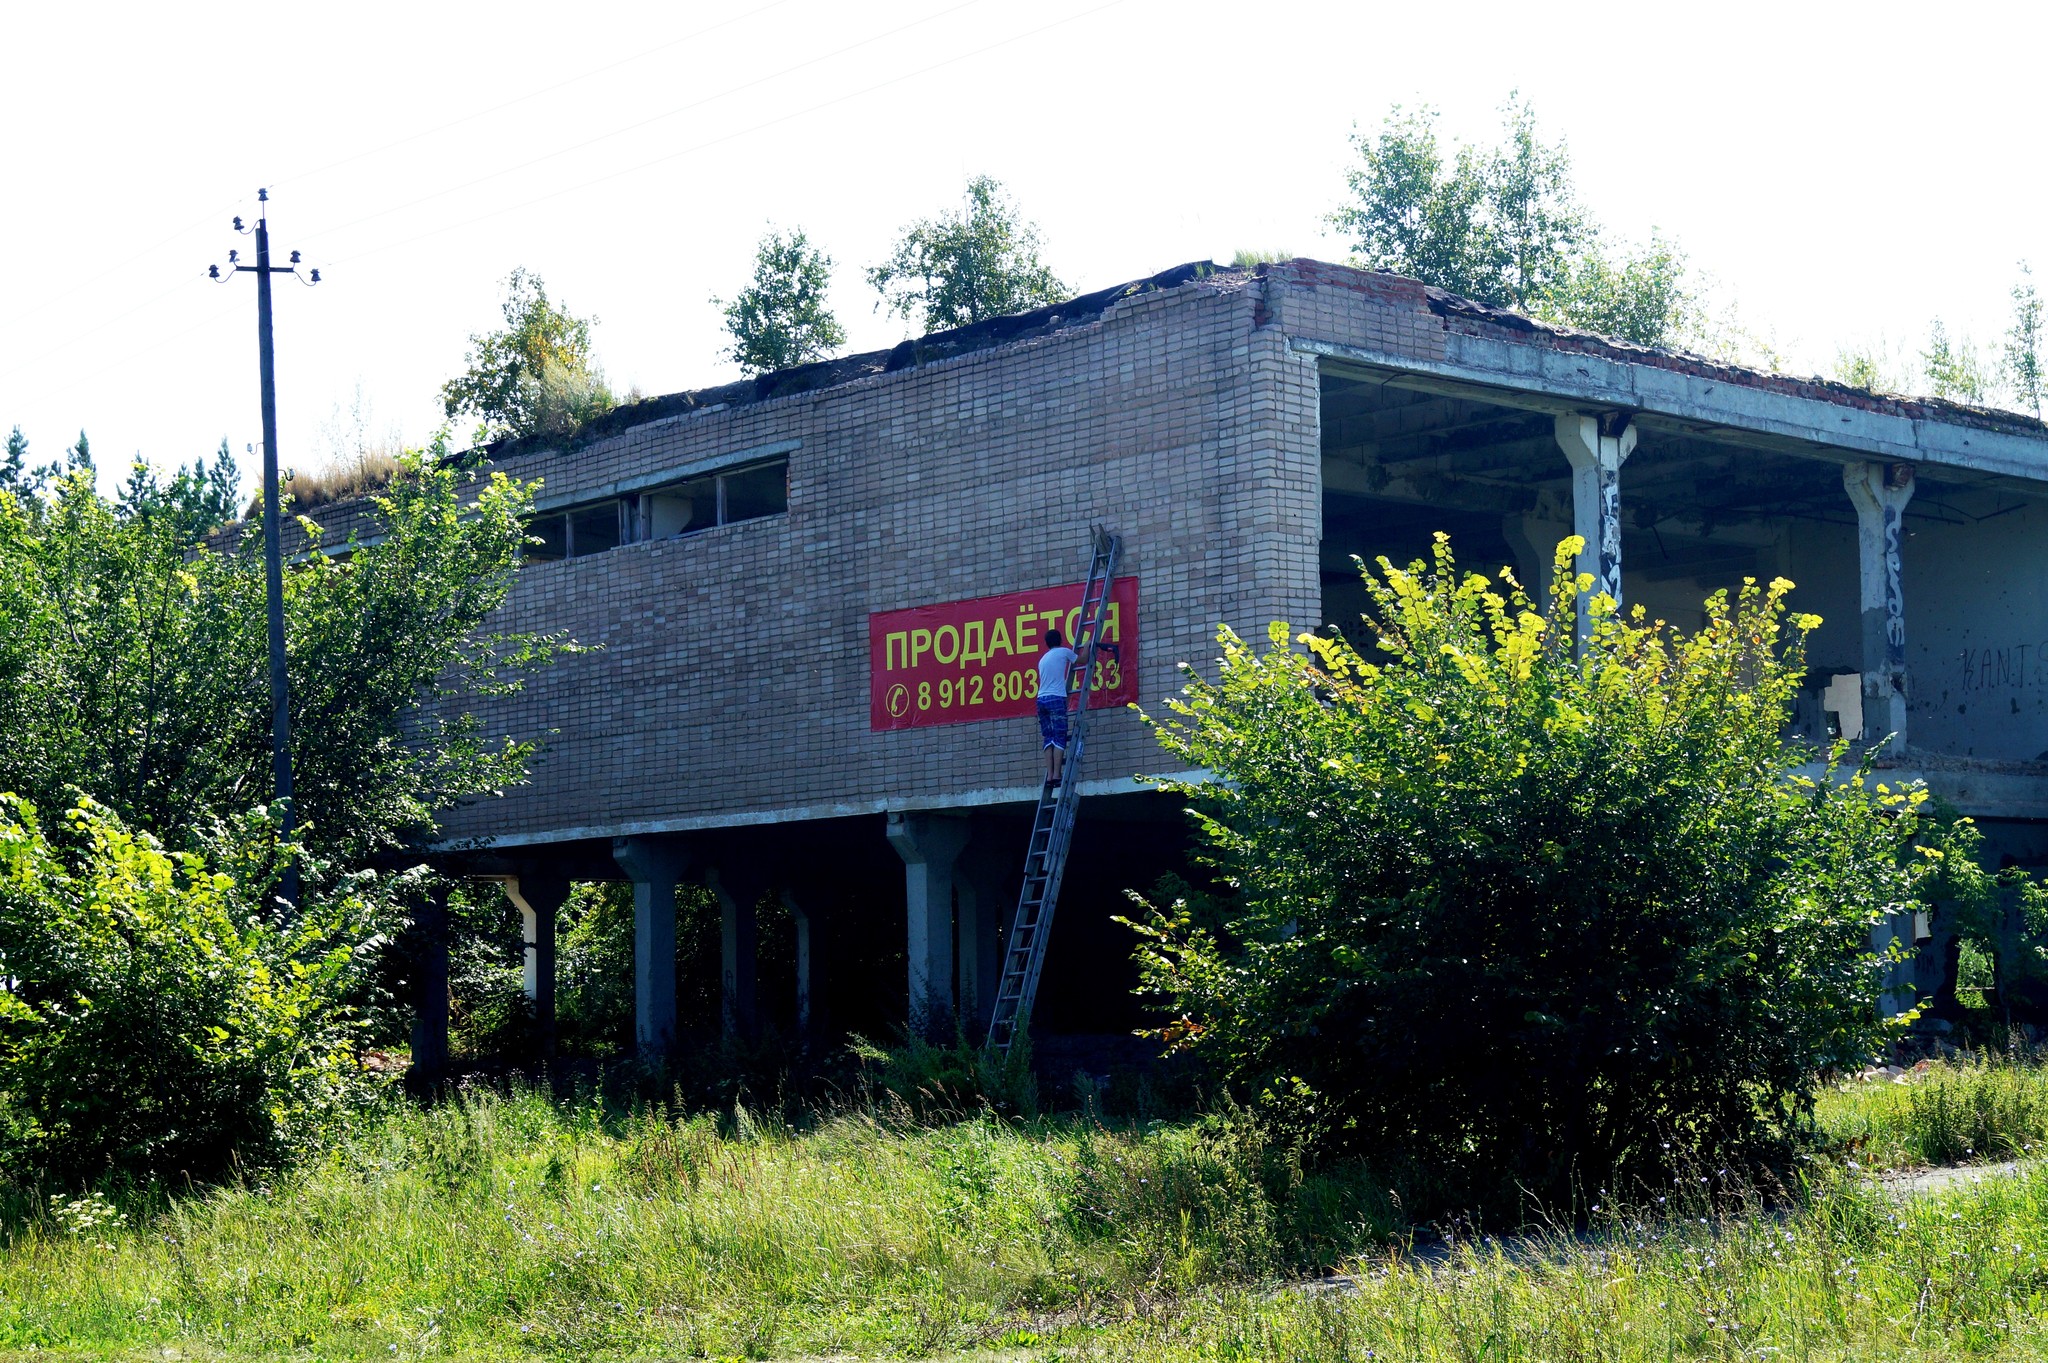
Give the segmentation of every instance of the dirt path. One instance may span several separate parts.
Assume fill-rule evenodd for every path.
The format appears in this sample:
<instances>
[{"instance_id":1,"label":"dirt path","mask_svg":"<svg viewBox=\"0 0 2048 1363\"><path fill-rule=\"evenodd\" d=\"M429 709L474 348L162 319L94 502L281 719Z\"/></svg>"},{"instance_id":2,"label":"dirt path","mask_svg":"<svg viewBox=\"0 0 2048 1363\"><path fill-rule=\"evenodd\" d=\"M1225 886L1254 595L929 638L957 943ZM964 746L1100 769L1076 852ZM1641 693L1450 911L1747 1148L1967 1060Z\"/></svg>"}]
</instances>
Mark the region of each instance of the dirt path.
<instances>
[{"instance_id":1,"label":"dirt path","mask_svg":"<svg viewBox=\"0 0 2048 1363\"><path fill-rule=\"evenodd\" d=\"M1997 1163L1945 1166L1923 1170L1882 1175L1876 1180L1889 1190L1902 1195L1912 1196L1943 1191L1957 1186L1984 1182L1992 1179L2011 1177L2019 1173L2022 1167L2016 1160Z\"/></svg>"}]
</instances>

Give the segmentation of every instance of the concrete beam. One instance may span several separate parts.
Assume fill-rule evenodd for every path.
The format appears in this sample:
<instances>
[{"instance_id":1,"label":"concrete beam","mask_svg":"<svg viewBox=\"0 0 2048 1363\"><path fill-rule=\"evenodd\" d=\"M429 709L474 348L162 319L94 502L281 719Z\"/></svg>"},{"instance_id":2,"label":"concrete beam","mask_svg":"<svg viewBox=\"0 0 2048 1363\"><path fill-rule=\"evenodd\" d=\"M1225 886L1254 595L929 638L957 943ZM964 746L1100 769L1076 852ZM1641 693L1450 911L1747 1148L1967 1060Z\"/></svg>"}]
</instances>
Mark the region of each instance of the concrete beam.
<instances>
[{"instance_id":1,"label":"concrete beam","mask_svg":"<svg viewBox=\"0 0 2048 1363\"><path fill-rule=\"evenodd\" d=\"M642 1060L656 1064L666 1058L674 1044L676 1029L675 969L675 892L691 861L686 849L674 842L657 838L631 837L613 840L613 858L634 886L634 927L636 1040Z\"/></svg>"},{"instance_id":2,"label":"concrete beam","mask_svg":"<svg viewBox=\"0 0 2048 1363\"><path fill-rule=\"evenodd\" d=\"M888 797L658 819L627 820L605 825L575 826L488 838L451 839L428 848L437 853L503 852L522 847L550 846L594 839L617 839L745 827L763 827L814 820L924 811L965 810L987 806L1036 804L1041 788L1035 784L942 793L924 797ZM1082 781L1078 792L1085 797L1131 794L1159 795L1152 781L1127 776ZM1200 782L1211 778L1206 770L1162 771L1156 779Z\"/></svg>"},{"instance_id":3,"label":"concrete beam","mask_svg":"<svg viewBox=\"0 0 2048 1363\"><path fill-rule=\"evenodd\" d=\"M1915 479L1911 465L1861 463L1844 466L1844 485L1858 518L1859 600L1862 631L1864 737L1867 741L1893 734L1895 748L1903 749L1907 741L1907 668L1901 560L1902 514L1913 494Z\"/></svg>"},{"instance_id":4,"label":"concrete beam","mask_svg":"<svg viewBox=\"0 0 2048 1363\"><path fill-rule=\"evenodd\" d=\"M816 910L787 887L780 891L781 902L792 917L795 939L795 1019L798 1036L804 1046L814 1049L826 1026L826 1021L817 972L818 955L823 945L821 940L823 925Z\"/></svg>"},{"instance_id":5,"label":"concrete beam","mask_svg":"<svg viewBox=\"0 0 2048 1363\"><path fill-rule=\"evenodd\" d=\"M1622 598L1622 535L1619 470L1637 445L1637 432L1632 422L1616 423L1594 415L1572 412L1557 415L1554 424L1556 438L1572 469L1574 533L1585 542L1576 562L1579 574L1593 577L1592 594L1609 596L1618 606ZM1590 599L1582 593L1578 606L1578 634L1582 643L1591 632Z\"/></svg>"},{"instance_id":6,"label":"concrete beam","mask_svg":"<svg viewBox=\"0 0 2048 1363\"><path fill-rule=\"evenodd\" d=\"M413 927L414 1018L411 1063L406 1077L407 1085L417 1091L437 1085L446 1077L450 1053L449 1042L450 1003L448 892L444 884L427 890L416 906Z\"/></svg>"},{"instance_id":7,"label":"concrete beam","mask_svg":"<svg viewBox=\"0 0 2048 1363\"><path fill-rule=\"evenodd\" d=\"M706 880L721 908L721 1014L726 1034L750 1039L758 1033L758 903L770 884L764 869L744 862L722 861L709 867Z\"/></svg>"},{"instance_id":8,"label":"concrete beam","mask_svg":"<svg viewBox=\"0 0 2048 1363\"><path fill-rule=\"evenodd\" d=\"M1018 843L1000 842L978 833L961 862L957 886L958 924L957 955L961 1014L984 1028L992 1015L1000 977L1001 956L1000 939L1003 928L1014 909L1017 892L1010 873L1019 866Z\"/></svg>"},{"instance_id":9,"label":"concrete beam","mask_svg":"<svg viewBox=\"0 0 2048 1363\"><path fill-rule=\"evenodd\" d=\"M521 913L524 950L523 989L532 1006L544 1056L553 1054L556 1030L556 926L558 914L572 888L572 882L560 871L526 870L514 875L496 877L502 889Z\"/></svg>"},{"instance_id":10,"label":"concrete beam","mask_svg":"<svg viewBox=\"0 0 2048 1363\"><path fill-rule=\"evenodd\" d=\"M1718 375L1696 375L1656 366L1454 332L1446 335L1446 359L1433 361L1300 337L1290 338L1294 350L1358 366L1361 372L1395 379L1416 390L1556 413L1604 406L1663 417L1726 442L1842 461L1856 457L1935 464L2040 483L2048 480L2048 439L1878 411L1748 385Z\"/></svg>"},{"instance_id":11,"label":"concrete beam","mask_svg":"<svg viewBox=\"0 0 2048 1363\"><path fill-rule=\"evenodd\" d=\"M906 914L909 1000L908 1022L911 1029L935 1035L951 1021L954 1005L952 985L954 864L967 840L969 826L966 818L929 814L890 815L886 828L887 838L906 866Z\"/></svg>"}]
</instances>

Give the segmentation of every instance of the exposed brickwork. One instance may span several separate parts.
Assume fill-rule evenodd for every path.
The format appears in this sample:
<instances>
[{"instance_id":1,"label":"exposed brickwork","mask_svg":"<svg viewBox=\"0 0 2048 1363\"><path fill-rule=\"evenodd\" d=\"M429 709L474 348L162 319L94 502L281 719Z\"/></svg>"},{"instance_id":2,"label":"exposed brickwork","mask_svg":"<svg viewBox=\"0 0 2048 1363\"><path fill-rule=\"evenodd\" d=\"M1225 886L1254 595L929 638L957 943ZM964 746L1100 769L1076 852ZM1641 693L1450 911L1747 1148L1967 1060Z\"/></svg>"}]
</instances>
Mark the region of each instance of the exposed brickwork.
<instances>
[{"instance_id":1,"label":"exposed brickwork","mask_svg":"<svg viewBox=\"0 0 2048 1363\"><path fill-rule=\"evenodd\" d=\"M1105 522L1126 536L1125 572L1141 579L1142 701L1154 705L1179 686L1177 662L1209 663L1219 622L1255 635L1277 617L1304 628L1318 620L1321 498L1317 361L1289 346L1294 338L1359 347L1398 360L1443 361L1452 332L1595 353L1853 405L1929 408L1562 332L1444 296L1409 279L1294 260L1248 274L1190 268L1103 295L1079 323L1051 308L991 337L956 332L946 344L820 372L673 396L645 407L659 416L560 453L527 445L500 448L496 468L545 481L544 498L599 496L619 481L791 441L788 514L522 570L504 624L566 633L601 650L562 661L486 718L495 730L547 740L530 785L450 816L451 836L549 836L943 801L1032 784L1039 763L1028 719L875 733L868 729L867 614L1075 581L1085 565L1091 522ZM1165 758L1132 714L1104 711L1090 738L1091 779L1160 769ZM377 530L361 503L318 511L328 543Z\"/></svg>"},{"instance_id":2,"label":"exposed brickwork","mask_svg":"<svg viewBox=\"0 0 2048 1363\"><path fill-rule=\"evenodd\" d=\"M598 488L638 473L793 439L787 515L523 569L505 617L521 627L563 630L602 650L561 662L489 718L495 727L526 737L553 731L530 785L452 815L451 836L524 835L832 806L859 808L1031 784L1038 765L1034 727L1026 720L882 733L868 729L868 612L1075 581L1085 564L1090 523L1102 520L1126 536L1125 571L1141 578L1142 696L1152 702L1178 687L1177 660L1210 660L1218 622L1256 633L1273 617L1314 620L1320 503L1315 366L1274 329L1252 325L1261 285L1229 277L1128 299L1086 326L820 391L657 422L564 456L518 454L500 465L515 475L544 477L549 495ZM1160 769L1164 757L1133 714L1104 711L1092 731L1088 767L1095 778Z\"/></svg>"}]
</instances>

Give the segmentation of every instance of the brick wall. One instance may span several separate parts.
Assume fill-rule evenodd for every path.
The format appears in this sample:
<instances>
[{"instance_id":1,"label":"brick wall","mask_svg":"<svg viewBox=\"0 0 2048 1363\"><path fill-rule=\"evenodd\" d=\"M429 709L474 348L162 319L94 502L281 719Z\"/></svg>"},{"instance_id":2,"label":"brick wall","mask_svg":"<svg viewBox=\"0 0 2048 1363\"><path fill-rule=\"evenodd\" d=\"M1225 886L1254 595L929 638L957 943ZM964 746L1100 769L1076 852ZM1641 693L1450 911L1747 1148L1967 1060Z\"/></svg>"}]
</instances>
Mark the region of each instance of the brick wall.
<instances>
[{"instance_id":1,"label":"brick wall","mask_svg":"<svg viewBox=\"0 0 2048 1363\"><path fill-rule=\"evenodd\" d=\"M563 660L486 718L499 731L547 738L531 784L451 814L448 834L527 840L970 800L1036 783L1036 731L1028 718L873 734L868 719L867 619L869 612L1074 582L1085 571L1090 523L1104 522L1125 535L1125 572L1141 579L1141 698L1152 703L1179 686L1177 661L1208 665L1218 622L1255 634L1273 617L1311 624L1317 610L1320 501L1315 368L1262 313L1264 282L1231 275L1127 300L1083 327L821 391L652 423L566 456L533 453L505 461L508 473L544 477L548 499L697 460L790 441L789 514L523 569L504 616L515 627L564 631L599 651ZM1094 780L1162 769L1164 756L1133 714L1104 710L1092 727L1087 775Z\"/></svg>"}]
</instances>

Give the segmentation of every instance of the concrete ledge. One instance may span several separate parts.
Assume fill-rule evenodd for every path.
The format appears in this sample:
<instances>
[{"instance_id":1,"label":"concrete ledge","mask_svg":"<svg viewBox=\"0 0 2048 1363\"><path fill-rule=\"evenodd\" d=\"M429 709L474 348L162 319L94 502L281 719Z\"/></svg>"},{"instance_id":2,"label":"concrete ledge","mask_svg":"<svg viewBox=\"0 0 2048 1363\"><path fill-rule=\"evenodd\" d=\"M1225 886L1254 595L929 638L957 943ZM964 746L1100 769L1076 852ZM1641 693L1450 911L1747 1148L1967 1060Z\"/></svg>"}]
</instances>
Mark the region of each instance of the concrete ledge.
<instances>
[{"instance_id":1,"label":"concrete ledge","mask_svg":"<svg viewBox=\"0 0 2048 1363\"><path fill-rule=\"evenodd\" d=\"M2048 820L2048 774L2031 774L1970 767L1938 761L1922 767L1914 765L1909 752L1902 766L1876 769L1866 784L1882 784L1896 791L1920 784L1957 807L1962 814L1975 818ZM1825 778L1825 765L1816 761L1798 768L1796 773L1816 781ZM1854 779L1854 768L1843 768L1840 779Z\"/></svg>"},{"instance_id":2,"label":"concrete ledge","mask_svg":"<svg viewBox=\"0 0 2048 1363\"><path fill-rule=\"evenodd\" d=\"M1515 396L1508 404L1552 413L1589 405L1635 411L1711 428L1723 440L1751 434L1764 447L1815 452L1825 449L1964 469L2039 482L2048 479L2048 440L1859 409L1811 398L1747 387L1735 382L1574 352L1451 333L1446 361L1433 361L1300 337L1289 338L1293 350L1390 372L1432 378L1465 395L1498 401Z\"/></svg>"},{"instance_id":3,"label":"concrete ledge","mask_svg":"<svg viewBox=\"0 0 2048 1363\"><path fill-rule=\"evenodd\" d=\"M768 810L759 810L570 827L540 832L444 841L430 845L429 851L482 851L641 835L766 826L810 821L918 811L1035 804L1041 787L1032 784L939 794L923 798L837 802ZM1083 797L1152 792L1155 784L1132 776L1081 782L1079 789ZM1161 773L1156 779L1206 781L1211 774L1200 770Z\"/></svg>"}]
</instances>

